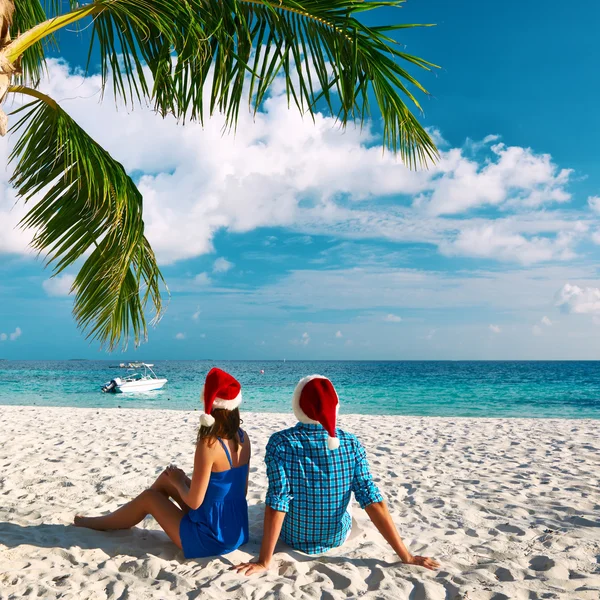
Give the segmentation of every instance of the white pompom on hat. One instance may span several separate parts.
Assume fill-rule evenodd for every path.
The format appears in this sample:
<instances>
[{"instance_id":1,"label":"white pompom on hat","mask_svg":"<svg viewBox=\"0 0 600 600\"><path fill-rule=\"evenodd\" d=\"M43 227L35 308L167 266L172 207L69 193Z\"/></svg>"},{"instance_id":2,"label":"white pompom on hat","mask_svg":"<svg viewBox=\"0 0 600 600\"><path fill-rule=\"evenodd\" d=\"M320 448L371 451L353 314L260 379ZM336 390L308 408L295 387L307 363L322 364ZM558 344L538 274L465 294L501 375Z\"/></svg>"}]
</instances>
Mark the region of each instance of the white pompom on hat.
<instances>
[{"instance_id":1,"label":"white pompom on hat","mask_svg":"<svg viewBox=\"0 0 600 600\"><path fill-rule=\"evenodd\" d=\"M339 399L336 391L330 380L320 375L313 375L302 378L297 385L293 395L293 410L296 417L300 422L307 424L321 424L329 434L328 446L331 451L339 448L339 440L336 433L336 422L339 405Z\"/></svg>"},{"instance_id":2,"label":"white pompom on hat","mask_svg":"<svg viewBox=\"0 0 600 600\"><path fill-rule=\"evenodd\" d=\"M239 407L242 401L241 385L235 378L226 372L218 368L213 368L208 372L200 397L201 401L204 406L204 414L201 415L200 422L202 426L210 427L214 424L215 420L211 413L213 409L233 410Z\"/></svg>"}]
</instances>

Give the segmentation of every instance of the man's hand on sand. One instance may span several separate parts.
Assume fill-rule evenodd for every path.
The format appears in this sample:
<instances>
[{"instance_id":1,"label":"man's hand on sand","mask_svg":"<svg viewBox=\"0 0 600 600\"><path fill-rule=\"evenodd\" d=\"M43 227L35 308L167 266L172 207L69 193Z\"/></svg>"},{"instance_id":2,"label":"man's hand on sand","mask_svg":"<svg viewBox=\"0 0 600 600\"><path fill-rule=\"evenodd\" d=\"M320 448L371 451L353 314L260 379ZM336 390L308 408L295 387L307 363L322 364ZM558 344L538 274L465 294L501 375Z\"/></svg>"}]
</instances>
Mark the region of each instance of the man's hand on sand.
<instances>
[{"instance_id":1,"label":"man's hand on sand","mask_svg":"<svg viewBox=\"0 0 600 600\"><path fill-rule=\"evenodd\" d=\"M259 561L255 562L249 562L240 564L236 566L232 567L232 569L241 574L248 576L257 574L262 573L267 571L269 567L263 563Z\"/></svg>"},{"instance_id":2,"label":"man's hand on sand","mask_svg":"<svg viewBox=\"0 0 600 600\"><path fill-rule=\"evenodd\" d=\"M426 568L430 570L434 570L439 569L440 565L437 561L431 558L420 556L412 556L410 560L405 564L409 564Z\"/></svg>"}]
</instances>

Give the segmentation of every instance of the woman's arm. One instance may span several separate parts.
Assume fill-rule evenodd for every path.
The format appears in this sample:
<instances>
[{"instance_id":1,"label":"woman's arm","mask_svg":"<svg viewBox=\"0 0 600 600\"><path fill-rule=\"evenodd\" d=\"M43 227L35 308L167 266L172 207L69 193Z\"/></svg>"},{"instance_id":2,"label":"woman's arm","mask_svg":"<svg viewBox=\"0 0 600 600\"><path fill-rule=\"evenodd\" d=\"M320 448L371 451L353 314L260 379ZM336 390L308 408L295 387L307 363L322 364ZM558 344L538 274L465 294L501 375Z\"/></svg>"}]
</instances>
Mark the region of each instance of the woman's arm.
<instances>
[{"instance_id":1,"label":"woman's arm","mask_svg":"<svg viewBox=\"0 0 600 600\"><path fill-rule=\"evenodd\" d=\"M214 456L206 442L202 441L196 447L194 462L194 468L191 482L189 485L182 476L173 471L167 471L168 475L173 478L173 482L180 494L183 501L192 509L197 509L202 503L204 499L208 485L214 461Z\"/></svg>"},{"instance_id":2,"label":"woman's arm","mask_svg":"<svg viewBox=\"0 0 600 600\"><path fill-rule=\"evenodd\" d=\"M251 438L247 437L248 441L249 451L248 466L247 477L245 493L246 497L248 494L249 479L250 471L250 462L252 454L251 453L252 450L251 445L250 439Z\"/></svg>"}]
</instances>

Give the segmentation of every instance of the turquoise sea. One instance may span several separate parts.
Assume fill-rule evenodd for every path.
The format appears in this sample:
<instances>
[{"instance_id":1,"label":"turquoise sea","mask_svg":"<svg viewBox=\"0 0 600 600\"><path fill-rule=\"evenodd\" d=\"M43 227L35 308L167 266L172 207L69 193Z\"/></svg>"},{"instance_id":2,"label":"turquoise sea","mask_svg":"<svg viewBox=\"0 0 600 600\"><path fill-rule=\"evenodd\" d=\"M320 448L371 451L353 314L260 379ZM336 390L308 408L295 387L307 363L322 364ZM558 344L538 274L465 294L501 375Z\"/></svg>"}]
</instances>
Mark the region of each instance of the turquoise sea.
<instances>
[{"instance_id":1,"label":"turquoise sea","mask_svg":"<svg viewBox=\"0 0 600 600\"><path fill-rule=\"evenodd\" d=\"M121 361L0 361L0 405L15 405L200 409L199 394L205 374L214 365L231 372L243 384L244 410L263 412L286 412L290 410L293 387L302 376L316 373L329 377L334 383L340 397L342 412L405 415L504 417L600 418L600 362L463 362L403 361L399 362L295 361L155 361L155 370L159 376L167 377L169 381L163 390L142 394L104 394L99 390L102 384L126 371L111 367Z\"/></svg>"}]
</instances>

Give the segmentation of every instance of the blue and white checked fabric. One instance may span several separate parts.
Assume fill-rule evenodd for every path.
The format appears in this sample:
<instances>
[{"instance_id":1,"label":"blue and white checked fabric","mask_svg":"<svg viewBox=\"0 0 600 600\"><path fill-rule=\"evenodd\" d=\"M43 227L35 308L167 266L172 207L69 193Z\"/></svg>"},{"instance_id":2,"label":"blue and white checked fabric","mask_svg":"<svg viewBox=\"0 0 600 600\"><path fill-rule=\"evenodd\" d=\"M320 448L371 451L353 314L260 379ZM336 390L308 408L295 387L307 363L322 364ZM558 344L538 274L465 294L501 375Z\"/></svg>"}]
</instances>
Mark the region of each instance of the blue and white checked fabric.
<instances>
[{"instance_id":1,"label":"blue and white checked fabric","mask_svg":"<svg viewBox=\"0 0 600 600\"><path fill-rule=\"evenodd\" d=\"M269 485L265 503L275 510L287 513L282 528L282 537L285 542L297 549L310 554L320 553L343 544L351 527L351 517L347 510L353 492L361 508L384 500L371 476L365 450L355 435L336 429L341 447L331 452L327 445L328 434L321 425L298 423L295 427L273 434L267 444L265 460Z\"/></svg>"}]
</instances>

